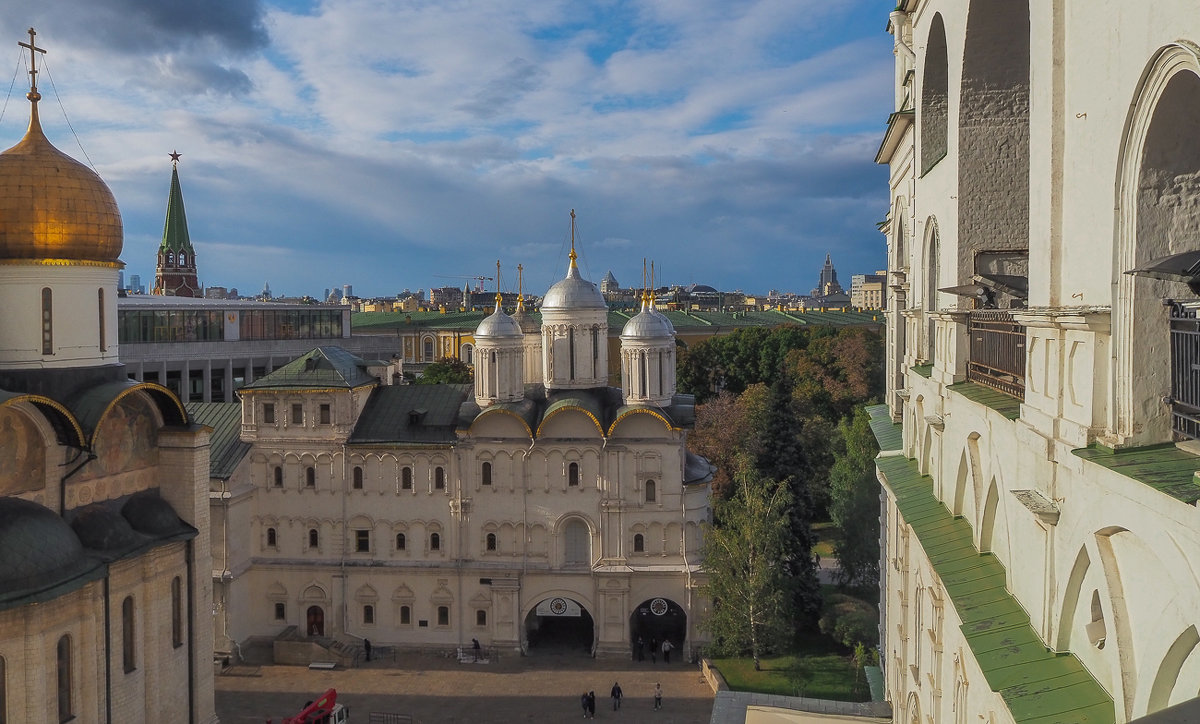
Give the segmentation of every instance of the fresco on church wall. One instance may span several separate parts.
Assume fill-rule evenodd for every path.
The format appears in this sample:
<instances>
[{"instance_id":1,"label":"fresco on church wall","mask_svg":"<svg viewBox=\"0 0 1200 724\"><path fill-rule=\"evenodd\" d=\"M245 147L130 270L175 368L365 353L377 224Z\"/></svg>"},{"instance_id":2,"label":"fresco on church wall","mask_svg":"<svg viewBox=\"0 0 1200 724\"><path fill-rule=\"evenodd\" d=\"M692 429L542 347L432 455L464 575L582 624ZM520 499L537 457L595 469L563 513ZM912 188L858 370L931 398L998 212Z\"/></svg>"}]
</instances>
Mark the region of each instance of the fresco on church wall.
<instances>
[{"instance_id":1,"label":"fresco on church wall","mask_svg":"<svg viewBox=\"0 0 1200 724\"><path fill-rule=\"evenodd\" d=\"M0 495L11 495L44 488L46 472L46 454L45 443L35 425L21 413L11 409L0 409Z\"/></svg>"}]
</instances>

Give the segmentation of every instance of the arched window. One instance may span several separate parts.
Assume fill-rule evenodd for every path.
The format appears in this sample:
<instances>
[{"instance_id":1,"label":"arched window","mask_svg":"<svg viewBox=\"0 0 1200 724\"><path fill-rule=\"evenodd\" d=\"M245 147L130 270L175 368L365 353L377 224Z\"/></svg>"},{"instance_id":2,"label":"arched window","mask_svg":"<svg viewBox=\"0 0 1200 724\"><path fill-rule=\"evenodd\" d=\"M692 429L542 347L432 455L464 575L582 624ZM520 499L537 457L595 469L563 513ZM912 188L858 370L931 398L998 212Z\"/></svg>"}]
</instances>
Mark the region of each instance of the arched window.
<instances>
[{"instance_id":1,"label":"arched window","mask_svg":"<svg viewBox=\"0 0 1200 724\"><path fill-rule=\"evenodd\" d=\"M435 468L434 475L434 486L435 490L445 490L445 477L444 468L440 466Z\"/></svg>"},{"instance_id":2,"label":"arched window","mask_svg":"<svg viewBox=\"0 0 1200 724\"><path fill-rule=\"evenodd\" d=\"M42 289L41 296L42 343L42 355L53 355L53 307L52 290L48 287Z\"/></svg>"},{"instance_id":3,"label":"arched window","mask_svg":"<svg viewBox=\"0 0 1200 724\"><path fill-rule=\"evenodd\" d=\"M490 486L492 483L492 464L489 462L483 462L481 466L481 484Z\"/></svg>"},{"instance_id":4,"label":"arched window","mask_svg":"<svg viewBox=\"0 0 1200 724\"><path fill-rule=\"evenodd\" d=\"M486 549L489 551L496 551L497 547L497 539L495 533L488 533L486 537Z\"/></svg>"},{"instance_id":5,"label":"arched window","mask_svg":"<svg viewBox=\"0 0 1200 724\"><path fill-rule=\"evenodd\" d=\"M648 503L656 502L657 493L656 488L656 482L652 479L645 482L645 501Z\"/></svg>"},{"instance_id":6,"label":"arched window","mask_svg":"<svg viewBox=\"0 0 1200 724\"><path fill-rule=\"evenodd\" d=\"M426 337L423 341L423 361L433 361L435 355L434 340L432 337Z\"/></svg>"},{"instance_id":7,"label":"arched window","mask_svg":"<svg viewBox=\"0 0 1200 724\"><path fill-rule=\"evenodd\" d=\"M361 467L355 466L353 469L353 479L352 483L353 489L360 490L363 488L363 471Z\"/></svg>"},{"instance_id":8,"label":"arched window","mask_svg":"<svg viewBox=\"0 0 1200 724\"><path fill-rule=\"evenodd\" d=\"M396 533L395 544L397 551L402 551L406 549L406 535L403 533Z\"/></svg>"},{"instance_id":9,"label":"arched window","mask_svg":"<svg viewBox=\"0 0 1200 724\"><path fill-rule=\"evenodd\" d=\"M272 527L267 529L266 536L266 546L273 548L277 546L277 536L276 529Z\"/></svg>"},{"instance_id":10,"label":"arched window","mask_svg":"<svg viewBox=\"0 0 1200 724\"><path fill-rule=\"evenodd\" d=\"M430 534L429 541L430 551L440 551L440 534L435 532Z\"/></svg>"},{"instance_id":11,"label":"arched window","mask_svg":"<svg viewBox=\"0 0 1200 724\"><path fill-rule=\"evenodd\" d=\"M640 553L645 551L645 547L644 538L643 534L639 533L634 535L633 546L634 552Z\"/></svg>"},{"instance_id":12,"label":"arched window","mask_svg":"<svg viewBox=\"0 0 1200 724\"><path fill-rule=\"evenodd\" d=\"M401 474L401 489L406 490L411 490L413 486L413 472L411 467L403 467Z\"/></svg>"},{"instance_id":13,"label":"arched window","mask_svg":"<svg viewBox=\"0 0 1200 724\"><path fill-rule=\"evenodd\" d=\"M948 72L947 45L944 24L940 14L935 14L931 23L925 54L921 83L921 98L919 112L921 151L921 173L926 174L947 154L948 117Z\"/></svg>"},{"instance_id":14,"label":"arched window","mask_svg":"<svg viewBox=\"0 0 1200 724\"><path fill-rule=\"evenodd\" d=\"M102 352L107 350L106 334L105 301L104 288L98 288L98 320L99 342L99 347Z\"/></svg>"},{"instance_id":15,"label":"arched window","mask_svg":"<svg viewBox=\"0 0 1200 724\"><path fill-rule=\"evenodd\" d=\"M476 626L483 627L487 625L487 611L479 608L476 612Z\"/></svg>"},{"instance_id":16,"label":"arched window","mask_svg":"<svg viewBox=\"0 0 1200 724\"><path fill-rule=\"evenodd\" d=\"M407 605L402 605L400 608L400 625L411 625L411 608Z\"/></svg>"},{"instance_id":17,"label":"arched window","mask_svg":"<svg viewBox=\"0 0 1200 724\"><path fill-rule=\"evenodd\" d=\"M309 548L319 548L319 530L315 529L309 529L308 534L308 544Z\"/></svg>"},{"instance_id":18,"label":"arched window","mask_svg":"<svg viewBox=\"0 0 1200 724\"><path fill-rule=\"evenodd\" d=\"M183 644L183 612L182 589L182 582L180 576L175 576L172 581L171 591L172 599L172 644L174 648L180 648Z\"/></svg>"},{"instance_id":19,"label":"arched window","mask_svg":"<svg viewBox=\"0 0 1200 724\"><path fill-rule=\"evenodd\" d=\"M568 467L568 486L579 486L579 465L575 462L571 462Z\"/></svg>"},{"instance_id":20,"label":"arched window","mask_svg":"<svg viewBox=\"0 0 1200 724\"><path fill-rule=\"evenodd\" d=\"M588 528L584 523L578 520L572 520L566 524L564 531L565 555L564 561L566 565L585 565L590 564L590 536Z\"/></svg>"},{"instance_id":21,"label":"arched window","mask_svg":"<svg viewBox=\"0 0 1200 724\"><path fill-rule=\"evenodd\" d=\"M126 674L136 670L134 650L135 642L134 617L134 603L131 596L126 596L122 604L122 650L124 670Z\"/></svg>"},{"instance_id":22,"label":"arched window","mask_svg":"<svg viewBox=\"0 0 1200 724\"><path fill-rule=\"evenodd\" d=\"M315 488L315 468L309 465L305 470L305 484L307 488Z\"/></svg>"},{"instance_id":23,"label":"arched window","mask_svg":"<svg viewBox=\"0 0 1200 724\"><path fill-rule=\"evenodd\" d=\"M363 623L368 625L375 624L375 614L373 605L368 604L363 606Z\"/></svg>"},{"instance_id":24,"label":"arched window","mask_svg":"<svg viewBox=\"0 0 1200 724\"><path fill-rule=\"evenodd\" d=\"M449 626L449 606L439 606L437 609L437 626Z\"/></svg>"},{"instance_id":25,"label":"arched window","mask_svg":"<svg viewBox=\"0 0 1200 724\"><path fill-rule=\"evenodd\" d=\"M275 620L283 621L286 617L286 605L282 602L276 602L274 605L274 616Z\"/></svg>"},{"instance_id":26,"label":"arched window","mask_svg":"<svg viewBox=\"0 0 1200 724\"><path fill-rule=\"evenodd\" d=\"M57 646L57 662L56 673L58 714L60 723L69 721L74 718L72 696L72 647L69 635L64 635L59 640Z\"/></svg>"},{"instance_id":27,"label":"arched window","mask_svg":"<svg viewBox=\"0 0 1200 724\"><path fill-rule=\"evenodd\" d=\"M273 470L273 483L274 487L281 488L283 485L283 471L281 466L275 466Z\"/></svg>"}]
</instances>

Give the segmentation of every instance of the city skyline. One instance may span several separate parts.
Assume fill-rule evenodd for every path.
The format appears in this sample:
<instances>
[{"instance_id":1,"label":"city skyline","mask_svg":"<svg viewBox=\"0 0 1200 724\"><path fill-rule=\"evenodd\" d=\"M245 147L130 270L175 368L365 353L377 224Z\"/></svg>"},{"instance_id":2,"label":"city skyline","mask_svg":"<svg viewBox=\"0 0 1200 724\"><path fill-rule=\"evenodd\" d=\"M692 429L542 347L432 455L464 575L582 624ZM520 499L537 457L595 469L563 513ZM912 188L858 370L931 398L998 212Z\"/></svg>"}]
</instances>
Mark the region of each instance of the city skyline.
<instances>
[{"instance_id":1,"label":"city skyline","mask_svg":"<svg viewBox=\"0 0 1200 724\"><path fill-rule=\"evenodd\" d=\"M576 208L581 269L594 282L610 269L627 285L639 275L642 257L656 259L662 280L760 292L803 288L830 250L844 272L878 269L884 259L874 224L887 212L883 170L872 163L893 72L874 2L851 2L816 9L765 1L728 8L721 2L644 6L622 3L493 4L482 10L368 3L220 2L185 8L128 0L100 7L73 1L6 15L0 26L15 45L31 24L48 55L38 82L45 98L41 119L52 141L85 163L92 162L113 190L124 214L126 272L148 276L161 235L172 149L181 151L180 173L202 283L256 292L268 278L277 294L312 294L350 282L362 297L427 286L441 275L492 275L495 258L504 260L503 289L516 290L516 264L524 264L526 290L543 290L563 274L570 234L569 211ZM0 143L8 148L25 132L25 60L14 60L14 84L0 119Z\"/></svg>"}]
</instances>

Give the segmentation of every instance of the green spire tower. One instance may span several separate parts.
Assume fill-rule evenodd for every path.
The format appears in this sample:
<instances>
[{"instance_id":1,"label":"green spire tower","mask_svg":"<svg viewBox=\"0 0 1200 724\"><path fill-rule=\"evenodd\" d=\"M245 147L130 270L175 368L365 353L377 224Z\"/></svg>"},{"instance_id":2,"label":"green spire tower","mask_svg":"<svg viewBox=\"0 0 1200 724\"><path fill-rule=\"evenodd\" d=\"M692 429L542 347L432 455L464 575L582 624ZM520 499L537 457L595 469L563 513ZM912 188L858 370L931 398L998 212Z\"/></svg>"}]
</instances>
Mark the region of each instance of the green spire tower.
<instances>
[{"instance_id":1,"label":"green spire tower","mask_svg":"<svg viewBox=\"0 0 1200 724\"><path fill-rule=\"evenodd\" d=\"M181 154L174 151L170 155L172 162L172 175L163 234L158 253L155 283L153 293L158 295L196 297L203 296L197 278L195 252L190 240L177 168Z\"/></svg>"}]
</instances>

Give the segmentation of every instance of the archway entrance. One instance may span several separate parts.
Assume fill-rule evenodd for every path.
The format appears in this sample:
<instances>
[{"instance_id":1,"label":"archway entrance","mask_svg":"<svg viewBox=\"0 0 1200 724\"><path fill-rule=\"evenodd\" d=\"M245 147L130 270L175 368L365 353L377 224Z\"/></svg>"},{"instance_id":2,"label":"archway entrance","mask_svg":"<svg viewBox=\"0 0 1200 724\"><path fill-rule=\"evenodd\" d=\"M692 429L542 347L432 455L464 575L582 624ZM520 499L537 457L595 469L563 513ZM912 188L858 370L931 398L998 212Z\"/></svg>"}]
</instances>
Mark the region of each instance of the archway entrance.
<instances>
[{"instance_id":1,"label":"archway entrance","mask_svg":"<svg viewBox=\"0 0 1200 724\"><path fill-rule=\"evenodd\" d=\"M635 658L639 658L639 640L641 644L640 657L649 657L652 647L657 656L664 639L669 640L673 645L678 656L682 656L682 650L687 634L687 616L683 608L673 601L661 597L646 600L636 607L630 617L631 650Z\"/></svg>"},{"instance_id":2,"label":"archway entrance","mask_svg":"<svg viewBox=\"0 0 1200 724\"><path fill-rule=\"evenodd\" d=\"M530 653L579 653L591 655L595 640L594 623L592 617L582 605L572 599L561 597L543 599L525 618L525 637Z\"/></svg>"},{"instance_id":3,"label":"archway entrance","mask_svg":"<svg viewBox=\"0 0 1200 724\"><path fill-rule=\"evenodd\" d=\"M325 634L323 609L319 606L314 605L307 608L306 623L306 631L308 636L314 636L323 637Z\"/></svg>"}]
</instances>

